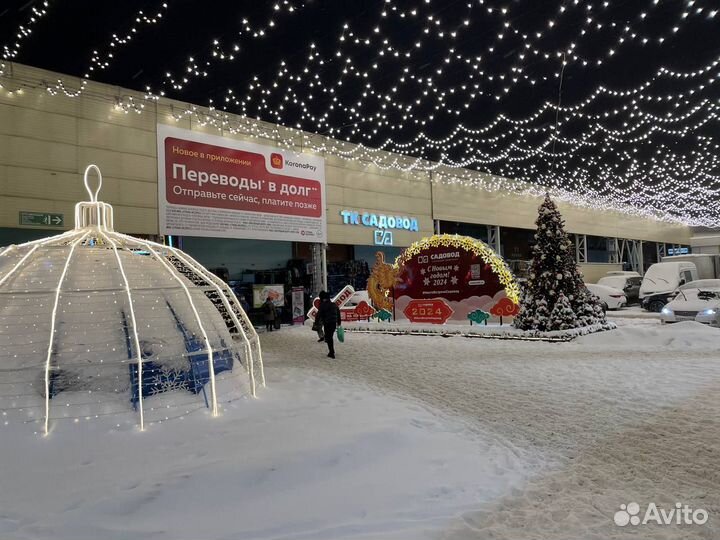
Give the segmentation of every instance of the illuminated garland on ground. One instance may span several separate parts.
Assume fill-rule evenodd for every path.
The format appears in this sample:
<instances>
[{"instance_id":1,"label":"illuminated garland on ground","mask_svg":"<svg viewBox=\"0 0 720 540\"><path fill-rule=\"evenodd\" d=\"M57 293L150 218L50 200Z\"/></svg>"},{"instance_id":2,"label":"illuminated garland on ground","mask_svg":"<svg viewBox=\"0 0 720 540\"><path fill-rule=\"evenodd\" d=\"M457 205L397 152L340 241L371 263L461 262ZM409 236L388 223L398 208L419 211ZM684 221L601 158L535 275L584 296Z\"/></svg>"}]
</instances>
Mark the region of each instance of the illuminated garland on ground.
<instances>
[{"instance_id":1,"label":"illuminated garland on ground","mask_svg":"<svg viewBox=\"0 0 720 540\"><path fill-rule=\"evenodd\" d=\"M145 400L151 397L194 394L196 404L204 403L214 417L220 413L215 374L228 373L234 387L239 384L239 374L247 372L252 397L256 395L256 368L260 386L265 386L260 339L232 289L178 249L114 232L112 207L96 199L103 182L98 168L92 164L85 170L85 185L91 200L75 205L75 229L62 234L0 249L0 257L5 263L0 280L4 301L0 307L2 376L0 380L0 416L7 418L10 411L26 415L25 422L42 421L44 434L49 434L53 419L90 419L122 413L108 410L122 401L136 409L140 431L145 428L147 415L159 422L168 419L166 409L181 416L190 412L184 399L171 403ZM95 169L99 182L95 189L90 187L88 175ZM78 410L91 412L81 416Z\"/></svg>"},{"instance_id":2,"label":"illuminated garland on ground","mask_svg":"<svg viewBox=\"0 0 720 540\"><path fill-rule=\"evenodd\" d=\"M516 304L519 303L520 290L504 260L482 241L466 236L443 234L429 237L413 243L396 258L394 267L397 271L410 259L425 249L439 247L452 247L464 250L481 257L484 262L490 265L493 272L497 275L506 292L506 296Z\"/></svg>"}]
</instances>

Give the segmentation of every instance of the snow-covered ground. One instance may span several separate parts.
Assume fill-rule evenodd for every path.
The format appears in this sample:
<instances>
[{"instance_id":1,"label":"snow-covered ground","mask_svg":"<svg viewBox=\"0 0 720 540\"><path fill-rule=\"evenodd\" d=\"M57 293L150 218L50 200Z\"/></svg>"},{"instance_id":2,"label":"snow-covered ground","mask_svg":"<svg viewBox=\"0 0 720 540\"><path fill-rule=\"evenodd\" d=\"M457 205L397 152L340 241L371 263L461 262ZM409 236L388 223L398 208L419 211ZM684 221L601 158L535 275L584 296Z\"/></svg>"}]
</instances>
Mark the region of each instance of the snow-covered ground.
<instances>
[{"instance_id":1,"label":"snow-covered ground","mask_svg":"<svg viewBox=\"0 0 720 540\"><path fill-rule=\"evenodd\" d=\"M442 538L548 539L627 538L715 538L720 536L720 468L718 464L720 440L720 330L693 323L664 326L651 319L618 321L619 329L581 337L569 343L554 343L467 339L462 337L388 336L350 333L345 344L338 346L338 359L332 362L299 349L294 331L271 335L267 345L280 348L296 347L297 352L282 363L367 383L378 390L418 401L465 421L468 430L503 447L529 465L530 473L523 484L490 503L479 501L476 511L461 512L448 523ZM652 502L669 509L676 501L706 509L712 517L705 526L641 526L630 531L613 525L613 514L632 500L644 506ZM308 330L308 349L313 336Z\"/></svg>"},{"instance_id":2,"label":"snow-covered ground","mask_svg":"<svg viewBox=\"0 0 720 540\"><path fill-rule=\"evenodd\" d=\"M467 432L463 423L418 403L376 392L364 385L290 366L272 367L293 352L268 344L270 388L261 391L258 401L250 398L228 405L219 419L198 413L152 426L143 434L130 427L109 429L103 419L77 422L56 422L49 438L33 435L32 424L9 424L3 427L0 471L0 539L124 540L129 538L206 539L332 539L352 537L395 538L425 538L438 531L459 511L469 511L480 501L490 502L521 483L530 465L489 439ZM306 333L290 332L297 346L305 347ZM119 425L131 427L136 419L130 414Z\"/></svg>"},{"instance_id":3,"label":"snow-covered ground","mask_svg":"<svg viewBox=\"0 0 720 540\"><path fill-rule=\"evenodd\" d=\"M13 423L0 427L0 539L343 539L489 539L719 538L720 530L720 330L689 322L664 327L653 319L617 320L619 328L560 343L485 340L456 337L349 334L335 361L326 358L324 346L307 327L287 328L262 336L268 385L257 398L231 402L216 420L199 413L151 427L143 434L130 428L110 429L102 421L58 424L48 439L36 436L28 425ZM706 525L617 527L612 515L630 501L670 508L676 501L709 511L710 519Z\"/></svg>"},{"instance_id":4,"label":"snow-covered ground","mask_svg":"<svg viewBox=\"0 0 720 540\"><path fill-rule=\"evenodd\" d=\"M609 320L614 320L619 318L632 319L651 319L660 320L661 315L660 313L650 312L643 309L638 305L631 305L633 306L624 307L617 310L608 310L606 314Z\"/></svg>"}]
</instances>

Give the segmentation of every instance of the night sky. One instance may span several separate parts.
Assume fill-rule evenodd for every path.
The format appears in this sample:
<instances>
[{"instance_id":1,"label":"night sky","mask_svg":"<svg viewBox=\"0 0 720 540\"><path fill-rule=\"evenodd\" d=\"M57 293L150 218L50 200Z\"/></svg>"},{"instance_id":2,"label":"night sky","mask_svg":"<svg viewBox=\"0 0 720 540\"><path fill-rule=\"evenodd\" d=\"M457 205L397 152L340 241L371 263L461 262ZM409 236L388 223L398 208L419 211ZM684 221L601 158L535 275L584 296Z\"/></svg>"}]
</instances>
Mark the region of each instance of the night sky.
<instances>
[{"instance_id":1,"label":"night sky","mask_svg":"<svg viewBox=\"0 0 720 540\"><path fill-rule=\"evenodd\" d=\"M517 178L554 185L636 206L649 205L653 211L709 225L706 215L720 215L715 190L720 190L717 146L720 81L707 79L720 73L714 62L720 58L720 17L718 1L629 0L623 1L564 1L318 0L301 2L229 0L201 2L187 0L147 1L47 0L46 14L33 25L32 36L22 40L14 61L142 91L149 89L154 93L344 139ZM0 10L0 44L12 47L19 25L27 25L33 7L42 8L42 2L6 0ZM581 110L581 117L553 107L580 105L600 86L619 91L636 88L650 80L653 85L645 91L626 97L603 94ZM680 73L708 69L703 77L655 77L662 66ZM539 111L546 102L552 104L518 130L499 116L521 121ZM460 123L471 130L492 126L476 137L461 133L446 139ZM664 185L681 186L688 200L668 199ZM111 63L106 69L90 69L94 50ZM134 27L132 41L110 48L111 35L125 36ZM714 193L700 204L693 186L701 184ZM140 9L147 16L163 13L156 23L136 22ZM630 100L638 97L646 119L641 124ZM442 142L433 145L414 143L420 133ZM607 130L624 130L622 137L608 137ZM557 140L552 138L556 120L560 127ZM560 84L563 51L567 61ZM674 129L670 134L656 127ZM654 99L672 94L673 99Z\"/></svg>"}]
</instances>

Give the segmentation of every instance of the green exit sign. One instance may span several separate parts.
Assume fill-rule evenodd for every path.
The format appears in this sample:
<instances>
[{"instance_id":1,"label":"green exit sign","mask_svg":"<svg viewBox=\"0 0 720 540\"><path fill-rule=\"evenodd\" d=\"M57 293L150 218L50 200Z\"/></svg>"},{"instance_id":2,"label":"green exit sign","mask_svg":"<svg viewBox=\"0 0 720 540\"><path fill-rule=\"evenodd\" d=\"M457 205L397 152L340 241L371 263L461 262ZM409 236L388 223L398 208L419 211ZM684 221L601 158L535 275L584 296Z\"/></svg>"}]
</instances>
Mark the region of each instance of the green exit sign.
<instances>
[{"instance_id":1,"label":"green exit sign","mask_svg":"<svg viewBox=\"0 0 720 540\"><path fill-rule=\"evenodd\" d=\"M63 227L64 223L64 214L35 212L27 212L21 211L19 215L20 226L56 227Z\"/></svg>"}]
</instances>

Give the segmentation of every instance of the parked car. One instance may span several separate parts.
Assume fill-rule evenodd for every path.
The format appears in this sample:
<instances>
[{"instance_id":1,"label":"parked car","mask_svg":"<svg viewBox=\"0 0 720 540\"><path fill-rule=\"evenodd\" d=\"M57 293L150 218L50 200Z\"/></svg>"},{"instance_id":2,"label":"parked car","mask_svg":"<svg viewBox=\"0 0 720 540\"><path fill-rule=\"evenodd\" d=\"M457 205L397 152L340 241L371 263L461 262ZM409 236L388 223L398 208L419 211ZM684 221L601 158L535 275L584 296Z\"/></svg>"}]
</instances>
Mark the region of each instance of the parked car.
<instances>
[{"instance_id":1,"label":"parked car","mask_svg":"<svg viewBox=\"0 0 720 540\"><path fill-rule=\"evenodd\" d=\"M586 286L590 292L599 298L604 310L615 310L627 305L627 299L625 295L621 290L603 285L597 284L586 284Z\"/></svg>"},{"instance_id":2,"label":"parked car","mask_svg":"<svg viewBox=\"0 0 720 540\"><path fill-rule=\"evenodd\" d=\"M711 317L715 317L708 323L712 326L720 327L720 309L715 309L715 314ZM705 323L705 320L711 316L709 313L712 310L706 310L702 318L698 317L696 319L697 322L701 322Z\"/></svg>"},{"instance_id":3,"label":"parked car","mask_svg":"<svg viewBox=\"0 0 720 540\"><path fill-rule=\"evenodd\" d=\"M639 301L639 293L642 281L642 277L637 272L609 272L606 276L599 279L597 284L614 288L622 291L626 296L628 303L633 303Z\"/></svg>"},{"instance_id":4,"label":"parked car","mask_svg":"<svg viewBox=\"0 0 720 540\"><path fill-rule=\"evenodd\" d=\"M697 269L694 263L687 262L664 262L651 265L643 278L639 294L643 309L654 312L660 312L665 305L672 299L677 288L682 285L698 279Z\"/></svg>"},{"instance_id":5,"label":"parked car","mask_svg":"<svg viewBox=\"0 0 720 540\"><path fill-rule=\"evenodd\" d=\"M661 322L668 323L691 320L707 324L714 324L718 313L720 313L720 279L706 279L689 282L678 288L673 299L664 306L661 311Z\"/></svg>"},{"instance_id":6,"label":"parked car","mask_svg":"<svg viewBox=\"0 0 720 540\"><path fill-rule=\"evenodd\" d=\"M629 276L633 276L642 277L638 272L632 271L608 271L605 276L622 276L624 275Z\"/></svg>"}]
</instances>

